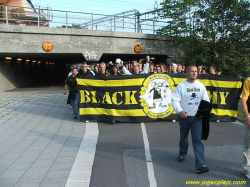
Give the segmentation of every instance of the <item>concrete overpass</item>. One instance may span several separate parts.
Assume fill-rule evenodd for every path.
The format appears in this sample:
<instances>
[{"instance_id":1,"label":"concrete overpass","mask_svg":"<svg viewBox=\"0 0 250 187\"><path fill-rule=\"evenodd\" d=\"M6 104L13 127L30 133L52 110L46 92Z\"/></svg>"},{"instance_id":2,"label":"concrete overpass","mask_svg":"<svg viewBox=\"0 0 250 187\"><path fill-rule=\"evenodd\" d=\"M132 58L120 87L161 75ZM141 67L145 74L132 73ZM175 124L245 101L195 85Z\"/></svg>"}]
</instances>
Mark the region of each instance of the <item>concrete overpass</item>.
<instances>
[{"instance_id":1,"label":"concrete overpass","mask_svg":"<svg viewBox=\"0 0 250 187\"><path fill-rule=\"evenodd\" d=\"M1 84L0 88L0 92L17 87L25 86L33 83L39 79L41 82L44 78L61 77L65 77L64 73L56 74L65 70L65 64L81 63L85 61L94 64L95 62L102 61L106 62L120 58L125 61L129 61L143 59L147 55L154 57L156 62L170 63L179 57L183 56L184 54L181 46L176 46L168 37L147 34L107 31L97 31L80 29L39 27L29 26L7 25L1 25L0 30L0 80ZM50 52L45 52L42 47L43 43L49 40L53 45L53 50ZM142 49L141 53L137 54L134 50L135 45L140 45ZM5 57L11 57L8 61ZM25 77L29 73L29 77Z\"/></svg>"}]
</instances>

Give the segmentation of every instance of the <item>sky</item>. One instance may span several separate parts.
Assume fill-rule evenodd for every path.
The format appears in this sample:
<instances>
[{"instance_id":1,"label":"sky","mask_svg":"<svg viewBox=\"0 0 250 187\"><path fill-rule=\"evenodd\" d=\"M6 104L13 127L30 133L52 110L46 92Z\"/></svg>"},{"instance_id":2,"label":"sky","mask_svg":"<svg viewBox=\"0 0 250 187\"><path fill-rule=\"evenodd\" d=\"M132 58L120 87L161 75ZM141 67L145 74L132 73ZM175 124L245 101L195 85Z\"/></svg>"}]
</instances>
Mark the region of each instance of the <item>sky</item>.
<instances>
[{"instance_id":1,"label":"sky","mask_svg":"<svg viewBox=\"0 0 250 187\"><path fill-rule=\"evenodd\" d=\"M33 4L33 5L37 6L50 7L54 10L70 11L77 12L92 13L99 14L112 15L123 12L135 9L142 13L154 10L154 8L156 0L31 0ZM158 6L158 8L160 8L160 4L163 0L157 0Z\"/></svg>"}]
</instances>

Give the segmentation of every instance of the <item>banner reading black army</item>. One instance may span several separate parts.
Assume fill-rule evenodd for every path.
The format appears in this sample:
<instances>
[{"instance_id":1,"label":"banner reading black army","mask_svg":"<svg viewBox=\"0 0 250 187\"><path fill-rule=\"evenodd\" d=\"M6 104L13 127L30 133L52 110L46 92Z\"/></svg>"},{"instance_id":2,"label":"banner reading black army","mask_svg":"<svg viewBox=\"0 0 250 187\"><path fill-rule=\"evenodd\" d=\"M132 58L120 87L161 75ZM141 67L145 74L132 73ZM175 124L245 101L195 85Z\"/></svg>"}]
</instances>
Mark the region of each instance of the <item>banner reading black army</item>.
<instances>
[{"instance_id":1,"label":"banner reading black army","mask_svg":"<svg viewBox=\"0 0 250 187\"><path fill-rule=\"evenodd\" d=\"M144 75L120 76L108 76L101 80L94 77L87 77L83 79L77 79L80 95L80 107L79 111L81 120L96 120L100 121L113 120L125 122L142 122L160 120L168 120L177 119L177 115L174 111L171 103L172 95L177 85L187 79L186 74L146 74ZM212 75L207 74L198 76L198 81L202 82L206 87L213 108L211 117L215 119L230 121L235 121L237 116L238 100L241 90L242 83L240 78L233 77Z\"/></svg>"}]
</instances>

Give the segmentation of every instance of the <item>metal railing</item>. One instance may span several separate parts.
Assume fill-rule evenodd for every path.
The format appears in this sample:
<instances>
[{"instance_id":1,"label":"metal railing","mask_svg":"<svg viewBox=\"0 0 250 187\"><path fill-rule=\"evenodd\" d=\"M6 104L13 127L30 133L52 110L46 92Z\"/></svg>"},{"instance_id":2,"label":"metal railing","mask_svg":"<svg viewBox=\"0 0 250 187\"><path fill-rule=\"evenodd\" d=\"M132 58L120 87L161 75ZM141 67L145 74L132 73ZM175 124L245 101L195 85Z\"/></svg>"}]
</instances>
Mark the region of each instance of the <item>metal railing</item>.
<instances>
[{"instance_id":1,"label":"metal railing","mask_svg":"<svg viewBox=\"0 0 250 187\"><path fill-rule=\"evenodd\" d=\"M65 28L71 28L91 30L115 31L126 32L142 33L149 34L156 34L156 31L170 23L163 21L159 21L155 18L147 19L140 19L141 15L138 11L134 10L129 11L122 13L114 15L108 15L67 11L53 10L47 7L47 8L40 7L36 8L28 7L21 7L0 5L0 24L12 25L35 26L42 27Z\"/></svg>"}]
</instances>

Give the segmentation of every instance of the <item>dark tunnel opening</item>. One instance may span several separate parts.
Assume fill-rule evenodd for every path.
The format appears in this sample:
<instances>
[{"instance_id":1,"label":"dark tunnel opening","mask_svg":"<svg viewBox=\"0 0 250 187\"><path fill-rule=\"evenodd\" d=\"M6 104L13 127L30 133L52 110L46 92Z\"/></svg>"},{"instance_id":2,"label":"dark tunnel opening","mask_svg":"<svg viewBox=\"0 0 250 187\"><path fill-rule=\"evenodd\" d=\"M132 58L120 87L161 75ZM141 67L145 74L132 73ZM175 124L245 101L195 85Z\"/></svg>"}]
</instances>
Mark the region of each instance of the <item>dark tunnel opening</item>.
<instances>
[{"instance_id":1,"label":"dark tunnel opening","mask_svg":"<svg viewBox=\"0 0 250 187\"><path fill-rule=\"evenodd\" d=\"M52 85L63 86L66 78L70 70L70 66L73 64L80 64L86 62L90 65L94 65L98 62L103 62L107 63L111 61L115 62L116 58L119 58L125 62L137 60L137 61L145 59L146 55L144 54L103 54L99 60L93 61L86 61L85 57L80 53L20 53L0 53L0 79L2 83L0 87L0 92L16 88L31 86ZM162 55L146 54L151 56L152 62L156 64L161 62L162 63L167 63L168 55Z\"/></svg>"}]
</instances>

